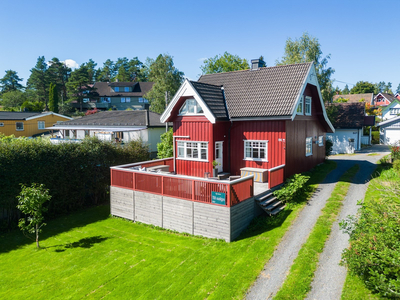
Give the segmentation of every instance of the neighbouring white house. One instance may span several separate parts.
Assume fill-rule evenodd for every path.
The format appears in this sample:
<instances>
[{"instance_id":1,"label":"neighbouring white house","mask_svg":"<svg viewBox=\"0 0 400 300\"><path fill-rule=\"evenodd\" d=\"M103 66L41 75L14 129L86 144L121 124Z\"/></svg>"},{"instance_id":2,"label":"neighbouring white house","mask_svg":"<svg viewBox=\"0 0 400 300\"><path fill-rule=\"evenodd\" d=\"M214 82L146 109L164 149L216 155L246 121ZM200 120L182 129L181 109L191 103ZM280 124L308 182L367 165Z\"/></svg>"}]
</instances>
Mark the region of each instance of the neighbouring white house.
<instances>
[{"instance_id":1,"label":"neighbouring white house","mask_svg":"<svg viewBox=\"0 0 400 300\"><path fill-rule=\"evenodd\" d=\"M349 154L361 149L361 144L371 144L371 126L375 126L375 116L365 116L365 102L360 102L358 103L343 103L329 104L335 106L334 115L331 121L335 129L335 133L327 133L326 137L333 142L332 154L346 153ZM370 126L369 135L364 136L364 126Z\"/></svg>"},{"instance_id":2,"label":"neighbouring white house","mask_svg":"<svg viewBox=\"0 0 400 300\"><path fill-rule=\"evenodd\" d=\"M396 116L380 123L376 125L381 128L380 129L380 143L383 144L388 145L392 145L399 144L400 142L400 116Z\"/></svg>"},{"instance_id":3,"label":"neighbouring white house","mask_svg":"<svg viewBox=\"0 0 400 300\"><path fill-rule=\"evenodd\" d=\"M382 121L386 121L387 120L392 119L400 115L400 101L396 99L387 106L382 109Z\"/></svg>"},{"instance_id":4,"label":"neighbouring white house","mask_svg":"<svg viewBox=\"0 0 400 300\"><path fill-rule=\"evenodd\" d=\"M49 130L59 130L58 138L52 140L53 144L65 141L72 141L81 140L87 137L95 136L102 140L109 141L122 142L126 143L133 140L141 139L143 143L147 144L153 157L155 157L157 150L157 145L160 141L160 135L166 131L166 125L160 122L160 114L155 113L148 110L137 110L133 111L106 111L100 112L69 121L56 124L52 127L48 127Z\"/></svg>"}]
</instances>

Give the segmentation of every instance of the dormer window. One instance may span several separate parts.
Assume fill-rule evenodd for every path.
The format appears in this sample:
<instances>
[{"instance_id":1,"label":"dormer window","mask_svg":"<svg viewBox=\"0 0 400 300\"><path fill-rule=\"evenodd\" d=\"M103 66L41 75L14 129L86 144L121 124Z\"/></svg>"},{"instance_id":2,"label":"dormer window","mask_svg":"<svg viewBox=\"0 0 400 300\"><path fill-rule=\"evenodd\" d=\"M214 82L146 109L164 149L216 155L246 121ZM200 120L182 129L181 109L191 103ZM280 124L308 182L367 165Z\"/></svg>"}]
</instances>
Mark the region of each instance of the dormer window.
<instances>
[{"instance_id":1,"label":"dormer window","mask_svg":"<svg viewBox=\"0 0 400 300\"><path fill-rule=\"evenodd\" d=\"M129 92L129 87L124 87L124 92Z\"/></svg>"},{"instance_id":2,"label":"dormer window","mask_svg":"<svg viewBox=\"0 0 400 300\"><path fill-rule=\"evenodd\" d=\"M202 114L204 113L202 108L201 107L197 102L195 99L187 99L181 108L179 112L180 115L187 115L198 114Z\"/></svg>"},{"instance_id":3,"label":"dormer window","mask_svg":"<svg viewBox=\"0 0 400 300\"><path fill-rule=\"evenodd\" d=\"M114 91L117 92L119 92L119 87L114 87Z\"/></svg>"}]
</instances>

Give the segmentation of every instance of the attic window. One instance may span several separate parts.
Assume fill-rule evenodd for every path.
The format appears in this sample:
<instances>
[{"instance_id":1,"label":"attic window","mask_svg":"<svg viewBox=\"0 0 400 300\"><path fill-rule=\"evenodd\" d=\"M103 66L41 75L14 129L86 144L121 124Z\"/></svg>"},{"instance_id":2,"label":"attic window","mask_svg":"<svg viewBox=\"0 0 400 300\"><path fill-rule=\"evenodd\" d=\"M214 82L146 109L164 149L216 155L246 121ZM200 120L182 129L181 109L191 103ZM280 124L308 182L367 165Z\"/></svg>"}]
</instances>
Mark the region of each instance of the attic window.
<instances>
[{"instance_id":1,"label":"attic window","mask_svg":"<svg viewBox=\"0 0 400 300\"><path fill-rule=\"evenodd\" d=\"M124 87L124 91L127 92L129 92L129 87Z\"/></svg>"},{"instance_id":2,"label":"attic window","mask_svg":"<svg viewBox=\"0 0 400 300\"><path fill-rule=\"evenodd\" d=\"M302 115L303 115L303 103L304 99L302 95L300 98L300 100L297 107L297 114Z\"/></svg>"},{"instance_id":3,"label":"attic window","mask_svg":"<svg viewBox=\"0 0 400 300\"><path fill-rule=\"evenodd\" d=\"M198 114L202 114L204 113L202 108L201 107L197 102L195 99L187 99L181 108L179 112L180 115L189 115Z\"/></svg>"}]
</instances>

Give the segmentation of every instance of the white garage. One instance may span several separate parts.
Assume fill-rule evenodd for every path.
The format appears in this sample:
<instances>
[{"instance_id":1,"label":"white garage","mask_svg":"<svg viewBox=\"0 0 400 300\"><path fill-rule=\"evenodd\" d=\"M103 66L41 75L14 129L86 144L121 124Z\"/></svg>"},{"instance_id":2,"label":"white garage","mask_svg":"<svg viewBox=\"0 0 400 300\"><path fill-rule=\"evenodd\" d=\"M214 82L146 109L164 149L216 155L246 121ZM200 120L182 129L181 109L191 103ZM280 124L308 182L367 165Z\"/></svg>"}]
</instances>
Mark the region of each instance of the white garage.
<instances>
[{"instance_id":1,"label":"white garage","mask_svg":"<svg viewBox=\"0 0 400 300\"><path fill-rule=\"evenodd\" d=\"M393 145L400 142L400 117L396 117L385 121L378 124L376 125L380 127L380 143L382 144L389 145Z\"/></svg>"},{"instance_id":2,"label":"white garage","mask_svg":"<svg viewBox=\"0 0 400 300\"><path fill-rule=\"evenodd\" d=\"M335 133L327 133L326 138L331 140L333 143L332 154L346 153L349 154L354 153L355 150L361 149L361 137L363 133L362 129L335 129Z\"/></svg>"}]
</instances>

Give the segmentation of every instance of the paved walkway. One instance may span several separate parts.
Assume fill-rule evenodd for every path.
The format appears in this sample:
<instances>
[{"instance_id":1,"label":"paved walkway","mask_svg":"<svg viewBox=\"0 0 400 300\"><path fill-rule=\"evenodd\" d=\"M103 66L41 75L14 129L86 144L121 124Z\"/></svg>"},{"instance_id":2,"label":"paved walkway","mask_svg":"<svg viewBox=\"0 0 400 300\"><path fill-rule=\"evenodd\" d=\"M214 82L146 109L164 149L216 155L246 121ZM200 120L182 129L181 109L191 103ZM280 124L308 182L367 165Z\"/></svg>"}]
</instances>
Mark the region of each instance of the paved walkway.
<instances>
[{"instance_id":1,"label":"paved walkway","mask_svg":"<svg viewBox=\"0 0 400 300\"><path fill-rule=\"evenodd\" d=\"M273 256L266 265L254 284L248 292L246 299L271 299L279 290L282 285L299 250L307 239L319 216L321 210L325 205L333 190L336 183L343 173L352 166L357 163L362 165L362 171L357 174L356 182L360 182L357 186L363 187L365 194L365 179L369 178L375 166L374 163L386 154L387 147L383 146L374 146L361 153L353 155L344 155L334 156L333 158L338 164L337 168L329 174L319 186L316 192L289 229L275 251ZM325 282L315 286L312 292L319 293L312 296L316 299L330 299L328 298L319 296L323 290L320 286L327 287L325 283L331 279L327 279ZM338 247L340 253L346 247L348 242L341 245L336 245L332 241L332 248ZM336 280L337 290L340 286L340 294L343 285L343 281ZM368 153L379 153L381 154L374 156L368 156ZM359 199L361 195L354 195L355 190L352 194L357 198L355 202ZM331 256L328 249L327 256ZM345 201L351 203L351 199ZM357 208L353 209L355 214ZM323 272L318 267L318 271ZM351 189L354 189L352 184Z\"/></svg>"}]
</instances>

